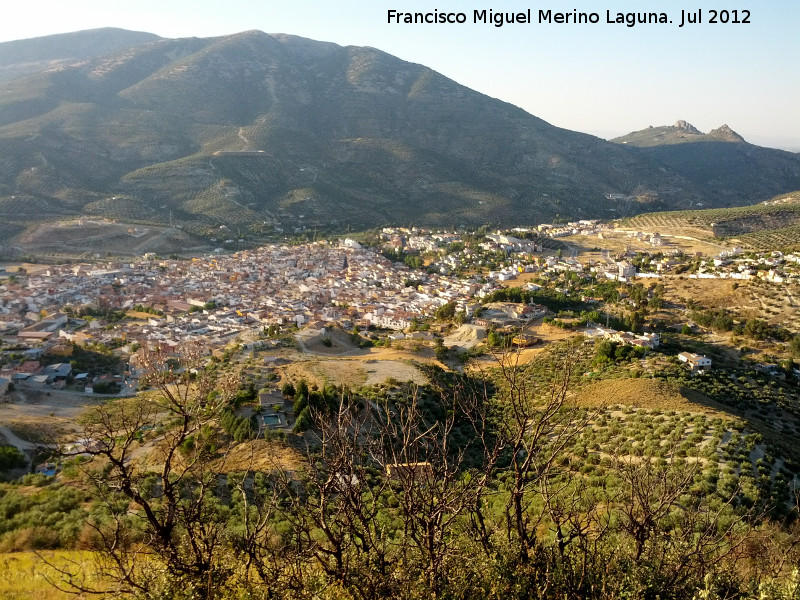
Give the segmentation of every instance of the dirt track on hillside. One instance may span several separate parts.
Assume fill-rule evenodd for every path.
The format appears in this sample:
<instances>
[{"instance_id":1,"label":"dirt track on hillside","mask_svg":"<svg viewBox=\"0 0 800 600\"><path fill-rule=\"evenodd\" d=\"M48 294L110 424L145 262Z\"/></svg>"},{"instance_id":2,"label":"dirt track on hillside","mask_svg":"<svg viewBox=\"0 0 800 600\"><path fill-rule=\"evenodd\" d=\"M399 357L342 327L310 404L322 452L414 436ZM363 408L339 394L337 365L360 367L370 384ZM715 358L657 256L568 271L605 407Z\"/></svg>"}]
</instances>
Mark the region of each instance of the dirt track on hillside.
<instances>
[{"instance_id":1,"label":"dirt track on hillside","mask_svg":"<svg viewBox=\"0 0 800 600\"><path fill-rule=\"evenodd\" d=\"M78 432L79 428L75 419L89 407L101 403L104 399L88 397L78 393L53 390L48 392L38 390L18 389L4 396L0 404L0 427L5 428L0 430L8 442L22 449L27 449L33 444L46 444ZM15 443L15 438L20 438L23 444ZM11 436L5 434L5 429L10 430Z\"/></svg>"}]
</instances>

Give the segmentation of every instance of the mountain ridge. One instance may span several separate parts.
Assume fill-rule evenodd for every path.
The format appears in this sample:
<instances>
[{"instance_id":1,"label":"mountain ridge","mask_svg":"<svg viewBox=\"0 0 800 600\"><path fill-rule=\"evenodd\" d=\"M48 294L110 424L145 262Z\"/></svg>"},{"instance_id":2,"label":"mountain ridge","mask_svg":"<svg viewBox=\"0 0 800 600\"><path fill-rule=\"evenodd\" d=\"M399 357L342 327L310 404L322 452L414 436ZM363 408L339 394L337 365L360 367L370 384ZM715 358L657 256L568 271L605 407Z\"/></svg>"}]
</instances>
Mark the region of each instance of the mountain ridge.
<instances>
[{"instance_id":1,"label":"mountain ridge","mask_svg":"<svg viewBox=\"0 0 800 600\"><path fill-rule=\"evenodd\" d=\"M125 30L119 28L107 27L101 28L18 40L0 43L0 82L35 72L43 68L51 69L65 66L71 62L88 59L98 55L112 52L151 41L162 39L155 34Z\"/></svg>"},{"instance_id":2,"label":"mountain ridge","mask_svg":"<svg viewBox=\"0 0 800 600\"><path fill-rule=\"evenodd\" d=\"M747 204L738 198L743 194L755 201L769 199L770 191L774 196L797 188L791 184L796 180L799 155L791 152L761 147L748 142L726 124L704 134L685 121L680 120L672 126L650 127L610 140L614 143L627 146L635 154L682 174L695 183L697 191L706 198L716 195L716 202L701 201L701 205L709 207ZM771 177L784 178L779 185L774 185L778 180L771 181ZM789 183L785 189L783 183Z\"/></svg>"},{"instance_id":3,"label":"mountain ridge","mask_svg":"<svg viewBox=\"0 0 800 600\"><path fill-rule=\"evenodd\" d=\"M651 147L695 142L722 141L736 143L747 143L744 138L725 124L706 133L702 132L685 120L681 119L671 126L653 126L611 139L611 143L626 144L638 147Z\"/></svg>"},{"instance_id":4,"label":"mountain ridge","mask_svg":"<svg viewBox=\"0 0 800 600\"><path fill-rule=\"evenodd\" d=\"M362 228L388 224L447 225L532 222L562 217L608 217L646 210L684 207L696 202L743 203L800 187L800 157L784 158L777 175L766 165L746 164L743 177L762 169L758 184L739 191L723 163L710 165L711 173L697 173L676 161L656 160L642 149L555 127L513 105L469 89L424 66L404 61L374 48L346 46L253 30L214 38L151 39L50 69L28 72L6 82L0 97L0 212L14 217L0 229L0 239L13 240L26 226L67 214L160 224L170 222L207 237L221 225L247 231L315 226ZM758 157L769 163L779 151L761 150Z\"/></svg>"}]
</instances>

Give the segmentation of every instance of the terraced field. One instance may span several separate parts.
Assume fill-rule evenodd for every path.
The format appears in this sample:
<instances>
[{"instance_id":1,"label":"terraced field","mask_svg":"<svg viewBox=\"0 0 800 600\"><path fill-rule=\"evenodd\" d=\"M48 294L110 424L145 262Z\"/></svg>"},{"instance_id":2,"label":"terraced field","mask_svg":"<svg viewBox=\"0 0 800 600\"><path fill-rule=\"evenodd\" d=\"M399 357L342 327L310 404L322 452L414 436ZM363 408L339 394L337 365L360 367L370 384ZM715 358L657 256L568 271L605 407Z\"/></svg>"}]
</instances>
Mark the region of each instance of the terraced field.
<instances>
[{"instance_id":1,"label":"terraced field","mask_svg":"<svg viewBox=\"0 0 800 600\"><path fill-rule=\"evenodd\" d=\"M788 227L784 227L779 229L753 232L738 236L737 238L743 245L757 249L763 249L767 250L774 249L793 251L800 249L800 224Z\"/></svg>"},{"instance_id":2,"label":"terraced field","mask_svg":"<svg viewBox=\"0 0 800 600\"><path fill-rule=\"evenodd\" d=\"M113 219L117 219L134 222L141 221L149 221L158 220L161 215L156 212L153 208L142 203L132 198L120 196L116 196L87 204L84 208L85 214L91 214Z\"/></svg>"},{"instance_id":3,"label":"terraced field","mask_svg":"<svg viewBox=\"0 0 800 600\"><path fill-rule=\"evenodd\" d=\"M104 256L108 253L119 255L134 255L149 252L164 254L184 251L188 248L201 246L206 242L183 230L157 226L144 226L96 219L98 220L78 220L45 224L32 228L19 237L17 245L9 248L15 249L16 254L33 254L47 258L52 258L99 255Z\"/></svg>"},{"instance_id":4,"label":"terraced field","mask_svg":"<svg viewBox=\"0 0 800 600\"><path fill-rule=\"evenodd\" d=\"M700 237L709 237L727 238L757 249L772 249L793 248L800 244L800 192L777 197L765 203L742 207L716 209L647 213L623 220L620 226L648 231L683 233Z\"/></svg>"},{"instance_id":5,"label":"terraced field","mask_svg":"<svg viewBox=\"0 0 800 600\"><path fill-rule=\"evenodd\" d=\"M747 232L758 226L784 227L794 224L800 224L800 193L795 192L774 198L765 203L731 208L715 208L703 210L683 210L641 214L621 221L622 226L650 230L697 228L711 232L712 227L730 231Z\"/></svg>"}]
</instances>

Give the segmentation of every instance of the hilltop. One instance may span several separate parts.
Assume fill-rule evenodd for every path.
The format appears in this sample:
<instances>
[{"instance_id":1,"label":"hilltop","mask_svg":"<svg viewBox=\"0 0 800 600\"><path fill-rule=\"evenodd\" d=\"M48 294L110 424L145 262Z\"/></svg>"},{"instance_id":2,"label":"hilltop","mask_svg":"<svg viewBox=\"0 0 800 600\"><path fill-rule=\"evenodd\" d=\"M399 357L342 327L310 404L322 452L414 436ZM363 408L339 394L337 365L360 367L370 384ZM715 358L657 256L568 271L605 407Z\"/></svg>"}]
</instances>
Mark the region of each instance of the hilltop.
<instances>
[{"instance_id":1,"label":"hilltop","mask_svg":"<svg viewBox=\"0 0 800 600\"><path fill-rule=\"evenodd\" d=\"M610 141L628 147L632 153L660 165L668 172L678 173L692 181L699 196L703 196L699 203L682 193L683 199L687 201L679 208L734 206L768 198L800 187L792 184L786 189L782 184L795 181L798 175L799 154L778 150L765 148L750 144L726 124L704 134L686 121L681 120L672 126L650 127ZM680 207L661 205L660 210ZM743 197L750 200L741 201Z\"/></svg>"},{"instance_id":2,"label":"hilltop","mask_svg":"<svg viewBox=\"0 0 800 600\"><path fill-rule=\"evenodd\" d=\"M157 35L109 27L72 33L58 34L44 37L13 41L0 44L0 81L8 80L46 70L52 70L69 66L77 61L90 59L99 55L114 53L130 47L160 39Z\"/></svg>"},{"instance_id":3,"label":"hilltop","mask_svg":"<svg viewBox=\"0 0 800 600\"><path fill-rule=\"evenodd\" d=\"M624 144L639 147L649 147L700 142L719 142L746 143L743 137L734 131L726 124L705 134L691 124L684 120L679 120L672 126L663 126L655 127L651 126L646 129L632 132L626 135L610 140L615 143Z\"/></svg>"}]
</instances>

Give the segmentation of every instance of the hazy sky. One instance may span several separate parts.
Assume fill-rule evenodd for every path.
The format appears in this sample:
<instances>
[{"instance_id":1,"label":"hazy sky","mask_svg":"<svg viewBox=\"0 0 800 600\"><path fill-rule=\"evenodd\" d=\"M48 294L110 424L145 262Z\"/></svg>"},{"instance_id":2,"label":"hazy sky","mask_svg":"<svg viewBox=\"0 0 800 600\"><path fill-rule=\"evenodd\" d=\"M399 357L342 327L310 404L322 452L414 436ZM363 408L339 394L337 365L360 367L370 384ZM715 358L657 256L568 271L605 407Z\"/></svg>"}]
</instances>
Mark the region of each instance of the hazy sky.
<instances>
[{"instance_id":1,"label":"hazy sky","mask_svg":"<svg viewBox=\"0 0 800 600\"><path fill-rule=\"evenodd\" d=\"M528 2L515 0L399 0L389 3L378 0L74 0L25 0L4 6L0 29L0 41L108 26L151 32L166 37L204 37L257 29L271 33L288 33L341 44L374 46L408 61L424 64L471 88L519 106L552 124L609 138L652 125L665 125L684 118L704 132L725 123L753 143L800 150L800 0L775 0L742 2L653 0L532 0ZM467 24L387 24L387 11L464 12ZM473 24L473 10L532 11L532 24ZM538 24L538 10L596 12L600 18L597 24ZM673 24L607 24L606 10L614 17L618 12L665 12ZM711 9L750 11L749 24L709 24ZM703 23L679 27L682 9L693 12L702 10Z\"/></svg>"}]
</instances>

